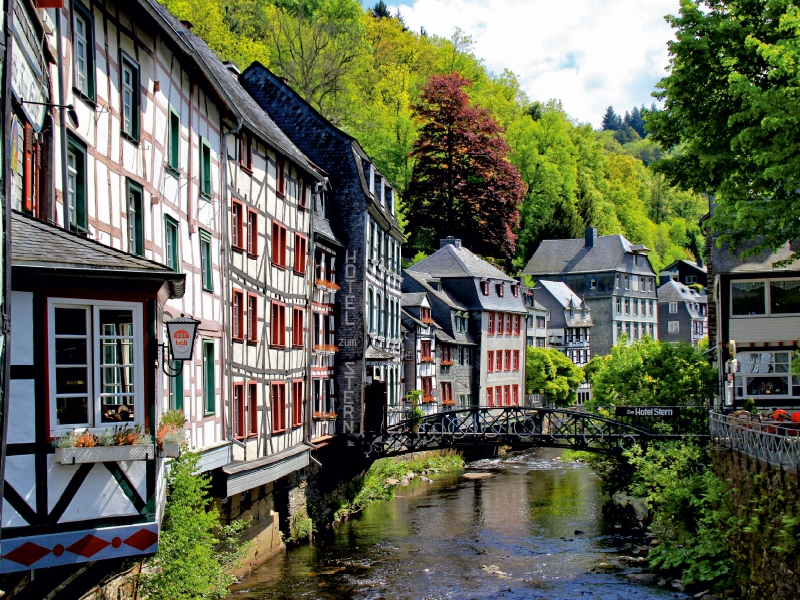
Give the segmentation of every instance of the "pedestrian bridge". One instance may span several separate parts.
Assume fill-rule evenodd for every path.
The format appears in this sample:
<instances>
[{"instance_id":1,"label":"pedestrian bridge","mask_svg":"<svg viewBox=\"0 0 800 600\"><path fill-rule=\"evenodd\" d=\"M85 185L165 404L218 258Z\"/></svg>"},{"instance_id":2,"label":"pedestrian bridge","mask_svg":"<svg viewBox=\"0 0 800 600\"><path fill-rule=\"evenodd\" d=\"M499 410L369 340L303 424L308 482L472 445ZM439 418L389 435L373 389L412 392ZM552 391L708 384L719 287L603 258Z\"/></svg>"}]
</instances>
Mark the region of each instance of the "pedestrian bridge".
<instances>
[{"instance_id":1,"label":"pedestrian bridge","mask_svg":"<svg viewBox=\"0 0 800 600\"><path fill-rule=\"evenodd\" d=\"M429 450L454 448L459 449L493 446L533 447L553 447L604 453L618 452L639 441L657 440L661 441L692 438L702 441L709 439L709 409L701 406L583 407L539 407L505 406L501 407L476 407L432 413L416 419L410 418L410 410L387 410L381 430L367 437L366 454L372 459Z\"/></svg>"}]
</instances>

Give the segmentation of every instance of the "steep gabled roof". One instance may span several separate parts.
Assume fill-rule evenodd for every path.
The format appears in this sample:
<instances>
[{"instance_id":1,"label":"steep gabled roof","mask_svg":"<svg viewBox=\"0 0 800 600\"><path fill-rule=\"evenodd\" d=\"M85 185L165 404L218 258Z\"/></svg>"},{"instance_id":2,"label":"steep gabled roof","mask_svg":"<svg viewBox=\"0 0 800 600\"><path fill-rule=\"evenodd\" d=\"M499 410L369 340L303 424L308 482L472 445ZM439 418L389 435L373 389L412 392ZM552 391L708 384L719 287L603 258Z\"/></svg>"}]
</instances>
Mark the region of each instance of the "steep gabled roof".
<instances>
[{"instance_id":1,"label":"steep gabled roof","mask_svg":"<svg viewBox=\"0 0 800 600\"><path fill-rule=\"evenodd\" d=\"M401 306L405 307L406 306L414 307L423 305L426 298L426 292L418 292L416 293L406 293L402 294L401 299Z\"/></svg>"},{"instance_id":2,"label":"steep gabled roof","mask_svg":"<svg viewBox=\"0 0 800 600\"><path fill-rule=\"evenodd\" d=\"M707 295L701 294L677 281L670 279L657 289L657 294L659 302L674 301L682 301L704 303L708 301Z\"/></svg>"},{"instance_id":3,"label":"steep gabled roof","mask_svg":"<svg viewBox=\"0 0 800 600\"><path fill-rule=\"evenodd\" d=\"M621 235L598 236L594 241L593 246L587 246L584 238L574 239L544 240L529 261L523 272L535 276L572 273L586 273L608 271L623 271L635 273L652 274L652 269L623 264L625 255L635 253L643 255L647 249L641 245L634 245Z\"/></svg>"},{"instance_id":4,"label":"steep gabled roof","mask_svg":"<svg viewBox=\"0 0 800 600\"><path fill-rule=\"evenodd\" d=\"M661 270L663 272L677 270L679 264L683 264L698 271L703 273L707 273L707 267L699 265L693 262L684 259L680 259L675 261Z\"/></svg>"},{"instance_id":5,"label":"steep gabled roof","mask_svg":"<svg viewBox=\"0 0 800 600\"><path fill-rule=\"evenodd\" d=\"M573 292L571 288L563 282L542 280L537 283L537 287L543 288L565 309L584 309L588 310L583 300Z\"/></svg>"},{"instance_id":6,"label":"steep gabled roof","mask_svg":"<svg viewBox=\"0 0 800 600\"><path fill-rule=\"evenodd\" d=\"M403 274L413 279L419 283L430 294L440 300L453 310L462 311L468 310L468 308L453 297L444 290L440 291L435 288L430 282L433 277L428 273L416 271L410 271L406 269Z\"/></svg>"},{"instance_id":7,"label":"steep gabled roof","mask_svg":"<svg viewBox=\"0 0 800 600\"><path fill-rule=\"evenodd\" d=\"M458 247L454 244L447 244L425 259L408 268L409 272L424 272L438 278L461 278L468 277L506 281L515 281L498 269L476 255L464 247Z\"/></svg>"}]
</instances>

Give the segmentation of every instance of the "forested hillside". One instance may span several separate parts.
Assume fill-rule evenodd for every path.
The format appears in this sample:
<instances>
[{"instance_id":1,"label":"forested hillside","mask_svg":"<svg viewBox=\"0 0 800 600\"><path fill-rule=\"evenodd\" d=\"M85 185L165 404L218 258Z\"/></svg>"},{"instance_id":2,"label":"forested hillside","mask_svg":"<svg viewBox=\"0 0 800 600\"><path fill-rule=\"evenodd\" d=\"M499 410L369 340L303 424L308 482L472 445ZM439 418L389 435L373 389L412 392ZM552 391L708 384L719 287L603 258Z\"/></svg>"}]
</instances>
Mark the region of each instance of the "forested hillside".
<instances>
[{"instance_id":1,"label":"forested hillside","mask_svg":"<svg viewBox=\"0 0 800 600\"><path fill-rule=\"evenodd\" d=\"M356 138L402 195L408 186L413 167L410 154L421 125L413 120L411 107L431 75L458 72L473 83L466 90L473 104L490 110L503 128L511 150L508 158L519 171L528 189L521 207L516 256L511 267L521 268L543 238L582 236L585 225L596 224L600 234L621 233L633 242L652 248L651 259L656 270L678 258L692 258L703 250L697 221L706 209L701 197L672 188L648 166L662 155L657 145L643 136L646 110L634 109L600 133L568 117L557 100L544 104L528 100L513 72L491 73L473 52L470 39L458 30L448 39L408 30L400 18L390 14L382 2L366 12L356 0L163 0L165 5L180 18L193 22L194 30L225 60L233 60L242 69L257 59L284 78L326 117ZM409 253L430 248L428 240L407 229Z\"/></svg>"}]
</instances>

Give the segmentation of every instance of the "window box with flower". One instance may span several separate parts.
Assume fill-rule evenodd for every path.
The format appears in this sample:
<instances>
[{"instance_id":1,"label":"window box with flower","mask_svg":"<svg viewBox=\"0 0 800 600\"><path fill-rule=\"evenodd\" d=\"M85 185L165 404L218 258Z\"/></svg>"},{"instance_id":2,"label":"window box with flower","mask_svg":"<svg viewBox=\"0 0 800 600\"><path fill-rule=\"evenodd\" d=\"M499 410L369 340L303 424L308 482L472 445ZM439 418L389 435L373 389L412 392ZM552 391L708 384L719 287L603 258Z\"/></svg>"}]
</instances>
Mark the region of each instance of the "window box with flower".
<instances>
[{"instance_id":1,"label":"window box with flower","mask_svg":"<svg viewBox=\"0 0 800 600\"><path fill-rule=\"evenodd\" d=\"M316 279L316 285L321 288L331 291L337 291L341 288L335 282L324 280L326 279Z\"/></svg>"},{"instance_id":2,"label":"window box with flower","mask_svg":"<svg viewBox=\"0 0 800 600\"><path fill-rule=\"evenodd\" d=\"M434 396L430 395L425 395L423 396L422 397L422 403L425 404L431 404L436 402L436 398Z\"/></svg>"},{"instance_id":3,"label":"window box with flower","mask_svg":"<svg viewBox=\"0 0 800 600\"><path fill-rule=\"evenodd\" d=\"M456 403L456 401L452 399L445 399L447 400L442 400L441 404L445 406L454 406Z\"/></svg>"},{"instance_id":4,"label":"window box with flower","mask_svg":"<svg viewBox=\"0 0 800 600\"><path fill-rule=\"evenodd\" d=\"M96 434L86 430L69 432L65 435L53 439L52 443L55 448L55 461L61 464L69 464L128 461L142 461L154 459L155 447L151 436L142 432L141 425L130 427L126 425L99 430Z\"/></svg>"},{"instance_id":5,"label":"window box with flower","mask_svg":"<svg viewBox=\"0 0 800 600\"><path fill-rule=\"evenodd\" d=\"M424 356L421 358L421 362L424 363L433 363L435 362L435 358L432 356Z\"/></svg>"},{"instance_id":6,"label":"window box with flower","mask_svg":"<svg viewBox=\"0 0 800 600\"><path fill-rule=\"evenodd\" d=\"M450 367L454 364L452 360L442 360L440 364L441 364L442 367Z\"/></svg>"},{"instance_id":7,"label":"window box with flower","mask_svg":"<svg viewBox=\"0 0 800 600\"><path fill-rule=\"evenodd\" d=\"M322 354L332 354L338 352L339 348L335 345L314 345L314 352Z\"/></svg>"}]
</instances>

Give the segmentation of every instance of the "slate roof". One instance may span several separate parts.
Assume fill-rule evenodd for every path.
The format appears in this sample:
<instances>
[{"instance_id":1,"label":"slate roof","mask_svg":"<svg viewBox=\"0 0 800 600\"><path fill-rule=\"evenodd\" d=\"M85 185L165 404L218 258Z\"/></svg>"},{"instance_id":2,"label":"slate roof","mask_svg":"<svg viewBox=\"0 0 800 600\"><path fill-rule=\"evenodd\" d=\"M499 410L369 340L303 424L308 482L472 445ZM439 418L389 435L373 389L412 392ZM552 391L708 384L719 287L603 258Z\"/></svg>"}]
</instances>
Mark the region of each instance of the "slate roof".
<instances>
[{"instance_id":1,"label":"slate roof","mask_svg":"<svg viewBox=\"0 0 800 600\"><path fill-rule=\"evenodd\" d=\"M426 291L440 300L452 309L459 311L467 311L467 307L451 295L444 289L441 291L437 290L430 282L433 277L428 273L417 271L411 271L407 269L404 272L404 277L409 277L419 283Z\"/></svg>"},{"instance_id":2,"label":"slate roof","mask_svg":"<svg viewBox=\"0 0 800 600\"><path fill-rule=\"evenodd\" d=\"M704 304L708 302L708 298L706 294L701 294L677 281L669 280L658 288L657 293L659 302L676 301L682 301L702 303Z\"/></svg>"},{"instance_id":3,"label":"slate roof","mask_svg":"<svg viewBox=\"0 0 800 600\"><path fill-rule=\"evenodd\" d=\"M392 360L395 358L394 355L379 349L376 349L374 346L370 345L365 352L364 356L366 360Z\"/></svg>"},{"instance_id":4,"label":"slate roof","mask_svg":"<svg viewBox=\"0 0 800 600\"><path fill-rule=\"evenodd\" d=\"M48 223L34 219L16 211L12 211L11 219L12 243L12 267L22 267L84 271L89 270L111 274L119 272L130 275L139 274L152 279L160 279L169 282L170 291L176 299L183 296L185 275L177 273L165 265L108 246Z\"/></svg>"},{"instance_id":5,"label":"slate roof","mask_svg":"<svg viewBox=\"0 0 800 600\"><path fill-rule=\"evenodd\" d=\"M682 263L688 266L704 273L707 273L707 266L701 266L693 262L684 259L680 259L675 261L661 270L663 272L677 270L679 263Z\"/></svg>"},{"instance_id":6,"label":"slate roof","mask_svg":"<svg viewBox=\"0 0 800 600\"><path fill-rule=\"evenodd\" d=\"M407 271L424 272L438 278L455 278L472 277L505 281L515 281L498 269L476 255L465 247L457 247L453 244L447 244L425 259L409 267Z\"/></svg>"},{"instance_id":7,"label":"slate roof","mask_svg":"<svg viewBox=\"0 0 800 600\"><path fill-rule=\"evenodd\" d=\"M788 266L777 269L773 268L773 263L786 259L800 247L800 241L784 244L776 253L766 250L754 256L743 258L739 257L741 253L755 246L759 240L740 243L735 253L729 252L729 246L725 245L721 248L716 248L716 243L712 242L712 266L714 275L744 273L785 273L789 271L798 271L800 267L800 262L796 262Z\"/></svg>"},{"instance_id":8,"label":"slate roof","mask_svg":"<svg viewBox=\"0 0 800 600\"><path fill-rule=\"evenodd\" d=\"M342 244L334 233L328 220L320 217L316 213L313 222L313 227L315 234L322 236L331 242L342 246Z\"/></svg>"},{"instance_id":9,"label":"slate roof","mask_svg":"<svg viewBox=\"0 0 800 600\"><path fill-rule=\"evenodd\" d=\"M539 280L534 288L534 293L538 295L549 312L551 317L548 327L550 329L565 327L589 327L593 326L591 311L585 304L583 300L575 294L570 287L562 282ZM569 309L574 309L574 317L569 317ZM586 317L582 317L585 311Z\"/></svg>"},{"instance_id":10,"label":"slate roof","mask_svg":"<svg viewBox=\"0 0 800 600\"><path fill-rule=\"evenodd\" d=\"M426 298L426 293L422 292L415 293L403 293L401 297L401 306L413 306L411 307L421 306Z\"/></svg>"},{"instance_id":11,"label":"slate roof","mask_svg":"<svg viewBox=\"0 0 800 600\"><path fill-rule=\"evenodd\" d=\"M530 275L539 276L567 273L587 273L607 271L618 271L642 274L654 274L647 260L644 265L634 266L632 261L627 265L624 260L626 254L638 251L643 254L646 249L643 245L634 245L621 235L597 236L592 247L587 247L585 238L553 240L544 240L529 261L523 272Z\"/></svg>"},{"instance_id":12,"label":"slate roof","mask_svg":"<svg viewBox=\"0 0 800 600\"><path fill-rule=\"evenodd\" d=\"M582 299L575 294L569 286L562 282L542 280L538 282L534 293L536 293L536 288L543 288L564 308L582 308L584 303Z\"/></svg>"}]
</instances>

